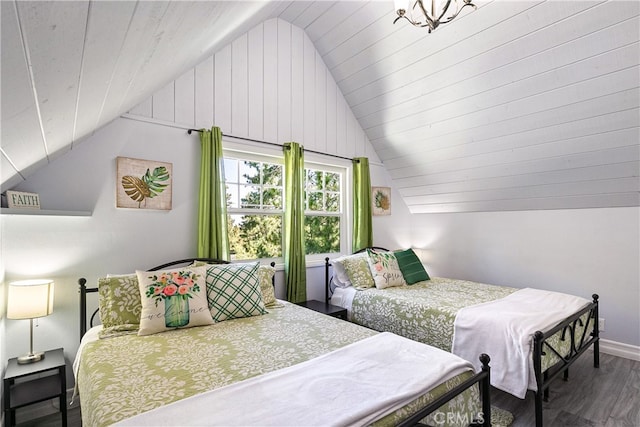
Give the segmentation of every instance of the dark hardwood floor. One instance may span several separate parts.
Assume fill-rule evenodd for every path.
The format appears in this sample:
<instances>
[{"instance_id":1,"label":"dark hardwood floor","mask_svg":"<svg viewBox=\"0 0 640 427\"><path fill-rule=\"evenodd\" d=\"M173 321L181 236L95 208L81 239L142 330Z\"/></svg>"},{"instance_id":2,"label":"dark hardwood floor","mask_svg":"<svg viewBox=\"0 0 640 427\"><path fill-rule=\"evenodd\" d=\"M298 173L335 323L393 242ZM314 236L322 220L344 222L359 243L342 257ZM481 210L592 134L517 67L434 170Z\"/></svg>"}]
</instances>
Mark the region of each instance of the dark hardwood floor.
<instances>
[{"instance_id":1,"label":"dark hardwood floor","mask_svg":"<svg viewBox=\"0 0 640 427\"><path fill-rule=\"evenodd\" d=\"M554 382L551 388L549 402L544 403L544 425L548 427L565 426L627 427L640 427L640 362L604 354L600 358L600 368L594 370L592 352L587 352L571 368L569 380L565 382L560 379ZM512 427L529 427L535 425L533 394L529 393L523 401L499 390L494 389L492 393L492 404L513 413L515 417ZM61 423L59 414L54 414L19 424L18 427L60 427ZM68 427L81 427L80 408L73 408L68 411Z\"/></svg>"},{"instance_id":2,"label":"dark hardwood floor","mask_svg":"<svg viewBox=\"0 0 640 427\"><path fill-rule=\"evenodd\" d=\"M544 425L550 427L561 426L640 427L640 362L600 353L600 369L593 368L593 353L588 351L572 365L568 381L556 380L550 388L549 401L543 404ZM524 400L516 398L509 394L493 389L492 394L492 404L500 408L510 411L515 417L512 427L526 427L535 425L533 393L529 392Z\"/></svg>"}]
</instances>

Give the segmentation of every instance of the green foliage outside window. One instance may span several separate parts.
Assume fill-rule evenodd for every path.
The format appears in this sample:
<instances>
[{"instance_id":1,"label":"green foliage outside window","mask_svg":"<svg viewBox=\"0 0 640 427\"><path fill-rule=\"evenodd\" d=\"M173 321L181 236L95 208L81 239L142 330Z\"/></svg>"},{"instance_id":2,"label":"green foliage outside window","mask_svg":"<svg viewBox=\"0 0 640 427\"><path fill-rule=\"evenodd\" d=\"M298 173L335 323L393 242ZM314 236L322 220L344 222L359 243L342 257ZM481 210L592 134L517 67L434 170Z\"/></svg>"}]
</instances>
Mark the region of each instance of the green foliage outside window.
<instances>
[{"instance_id":1,"label":"green foliage outside window","mask_svg":"<svg viewBox=\"0 0 640 427\"><path fill-rule=\"evenodd\" d=\"M241 159L225 158L225 175L227 187L228 217L230 248L234 259L279 258L282 255L283 165ZM305 234L307 254L316 254L340 252L340 204L341 174L320 170L306 169L305 196L306 209L305 224Z\"/></svg>"}]
</instances>

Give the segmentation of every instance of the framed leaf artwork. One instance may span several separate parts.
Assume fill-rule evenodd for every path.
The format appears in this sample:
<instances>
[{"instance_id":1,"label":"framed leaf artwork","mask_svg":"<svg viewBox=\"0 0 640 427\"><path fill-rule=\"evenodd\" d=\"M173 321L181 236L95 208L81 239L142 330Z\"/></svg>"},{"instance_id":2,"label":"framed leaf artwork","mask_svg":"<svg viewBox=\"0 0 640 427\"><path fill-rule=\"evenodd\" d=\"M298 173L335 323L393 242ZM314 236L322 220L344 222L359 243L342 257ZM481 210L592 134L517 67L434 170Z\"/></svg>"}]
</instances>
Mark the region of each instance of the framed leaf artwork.
<instances>
[{"instance_id":1,"label":"framed leaf artwork","mask_svg":"<svg viewBox=\"0 0 640 427\"><path fill-rule=\"evenodd\" d=\"M390 215L391 211L391 191L390 187L372 187L372 196L371 200L372 204L372 213L374 216L379 215Z\"/></svg>"},{"instance_id":2,"label":"framed leaf artwork","mask_svg":"<svg viewBox=\"0 0 640 427\"><path fill-rule=\"evenodd\" d=\"M164 162L118 157L117 161L116 206L120 208L171 210L172 206L172 164Z\"/></svg>"}]
</instances>

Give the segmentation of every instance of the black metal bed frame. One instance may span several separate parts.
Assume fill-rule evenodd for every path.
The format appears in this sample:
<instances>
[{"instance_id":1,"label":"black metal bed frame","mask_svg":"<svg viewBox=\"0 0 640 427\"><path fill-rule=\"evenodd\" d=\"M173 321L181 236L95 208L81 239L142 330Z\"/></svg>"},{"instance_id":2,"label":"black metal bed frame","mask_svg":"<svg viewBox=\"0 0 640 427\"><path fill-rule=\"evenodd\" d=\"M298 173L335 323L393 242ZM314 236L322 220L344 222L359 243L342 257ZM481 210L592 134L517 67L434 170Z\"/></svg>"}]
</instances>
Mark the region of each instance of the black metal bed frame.
<instances>
[{"instance_id":1,"label":"black metal bed frame","mask_svg":"<svg viewBox=\"0 0 640 427\"><path fill-rule=\"evenodd\" d=\"M439 409L440 407L465 391L477 383L479 388L482 410L482 414L476 414L477 418L470 423L471 426L477 426L490 427L491 414L490 393L490 357L484 353L479 356L482 370L452 389L451 389L398 425L401 427L420 425L420 420ZM81 277L78 281L79 285L80 303L80 338L82 339L87 330L87 294L98 292L98 287L89 288L86 286L87 280ZM155 271L175 266L186 264L190 264L196 261L204 262L212 264L228 264L228 261L210 258L190 258L181 260L169 262L149 269L146 271ZM97 308L93 313L89 321L89 327L93 327L93 322L96 316L100 312ZM272 262L270 266L274 267L276 263ZM275 275L272 281L275 287Z\"/></svg>"},{"instance_id":2,"label":"black metal bed frame","mask_svg":"<svg viewBox=\"0 0 640 427\"><path fill-rule=\"evenodd\" d=\"M80 295L80 340L84 336L87 331L87 301L86 303L87 294L98 292L98 287L88 288L86 287L87 280L81 277L78 281L80 287L79 291ZM228 264L229 261L212 258L203 258L195 257L169 262L149 269L146 271L156 271L170 267L190 264L196 261L212 264ZM95 319L99 313L99 309L96 309L92 314L89 323L89 327L92 327ZM275 267L275 262L270 264Z\"/></svg>"},{"instance_id":3,"label":"black metal bed frame","mask_svg":"<svg viewBox=\"0 0 640 427\"><path fill-rule=\"evenodd\" d=\"M568 317L546 332L536 331L533 336L533 354L532 354L537 391L530 390L534 393L536 427L543 427L543 401L548 401L549 395L549 388L552 381L562 374L564 381L568 380L569 367L593 344L594 368L599 368L599 328L598 324L599 312L599 294L593 294L591 303L582 309ZM570 341L570 350L568 355L563 356L559 349L555 348L548 340L552 336L561 331L561 341L566 340L568 333ZM330 286L332 278L329 273L330 260L327 256L325 260L325 301L329 304L330 296ZM542 369L542 358L548 352L552 353L560 360L543 372ZM358 250L353 254L363 252L369 249L388 251L388 249L380 247L370 247ZM581 318L586 315L586 325ZM581 329L582 333L577 332Z\"/></svg>"}]
</instances>

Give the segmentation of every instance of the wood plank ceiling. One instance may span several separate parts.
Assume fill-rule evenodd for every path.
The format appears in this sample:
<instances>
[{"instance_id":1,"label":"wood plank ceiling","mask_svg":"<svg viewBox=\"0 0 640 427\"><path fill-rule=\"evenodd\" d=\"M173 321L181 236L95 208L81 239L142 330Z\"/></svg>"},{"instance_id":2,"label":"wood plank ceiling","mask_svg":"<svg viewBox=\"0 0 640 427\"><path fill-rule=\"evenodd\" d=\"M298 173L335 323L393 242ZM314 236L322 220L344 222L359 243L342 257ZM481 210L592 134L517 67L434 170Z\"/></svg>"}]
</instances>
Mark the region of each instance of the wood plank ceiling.
<instances>
[{"instance_id":1,"label":"wood plank ceiling","mask_svg":"<svg viewBox=\"0 0 640 427\"><path fill-rule=\"evenodd\" d=\"M412 213L640 206L640 2L633 0L520 1L476 0L477 10L466 9L457 19L431 33L402 21L393 25L393 1L202 2L2 2L2 190L18 183L31 172L71 148L72 144L129 109L257 23L277 16L303 29L311 39L404 200ZM210 26L193 25L197 17L205 17Z\"/></svg>"}]
</instances>

